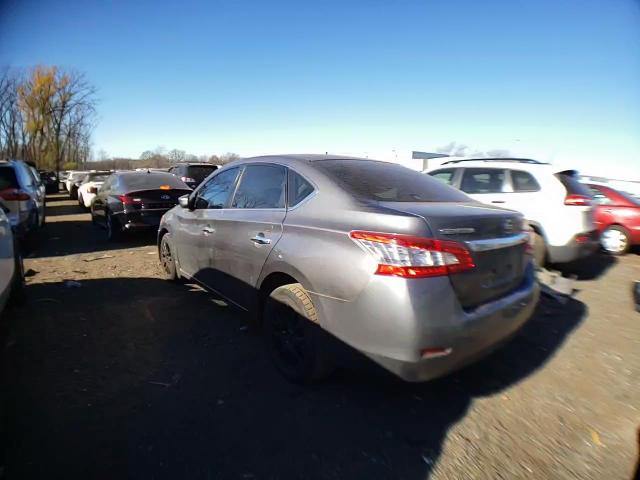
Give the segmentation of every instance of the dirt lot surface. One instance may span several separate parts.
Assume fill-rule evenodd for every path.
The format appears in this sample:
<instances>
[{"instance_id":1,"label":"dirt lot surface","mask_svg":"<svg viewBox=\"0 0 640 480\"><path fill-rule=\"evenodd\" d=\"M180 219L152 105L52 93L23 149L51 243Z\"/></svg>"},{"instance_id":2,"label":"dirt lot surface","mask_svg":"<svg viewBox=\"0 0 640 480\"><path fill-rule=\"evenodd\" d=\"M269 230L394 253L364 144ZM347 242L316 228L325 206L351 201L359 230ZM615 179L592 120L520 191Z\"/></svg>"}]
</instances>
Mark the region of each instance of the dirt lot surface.
<instances>
[{"instance_id":1,"label":"dirt lot surface","mask_svg":"<svg viewBox=\"0 0 640 480\"><path fill-rule=\"evenodd\" d=\"M534 318L510 344L476 365L444 379L425 384L403 384L365 363L352 362L327 382L304 388L289 384L274 370L257 335L249 333L244 315L201 289L162 281L152 235L110 245L75 203L58 197L50 198L48 224L41 246L25 263L30 272L27 305L3 313L0 329L0 451L0 478L165 479L494 479L630 479L638 456L635 430L640 426L640 314L633 311L629 282L640 277L640 255L634 253L618 260L600 256L581 272L575 297L564 304L544 297Z\"/></svg>"}]
</instances>

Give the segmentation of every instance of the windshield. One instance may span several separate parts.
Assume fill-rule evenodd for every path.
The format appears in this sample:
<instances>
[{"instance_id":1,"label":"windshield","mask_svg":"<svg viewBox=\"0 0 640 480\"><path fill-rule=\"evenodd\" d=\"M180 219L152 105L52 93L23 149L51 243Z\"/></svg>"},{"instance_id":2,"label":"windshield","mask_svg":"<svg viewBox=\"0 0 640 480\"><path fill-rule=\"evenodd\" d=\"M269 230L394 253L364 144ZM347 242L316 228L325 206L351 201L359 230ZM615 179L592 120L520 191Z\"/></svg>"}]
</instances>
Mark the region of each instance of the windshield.
<instances>
[{"instance_id":1,"label":"windshield","mask_svg":"<svg viewBox=\"0 0 640 480\"><path fill-rule=\"evenodd\" d=\"M319 160L313 164L327 174L337 183L354 196L362 199L393 202L473 202L470 197L432 177L396 164L369 160Z\"/></svg>"},{"instance_id":2,"label":"windshield","mask_svg":"<svg viewBox=\"0 0 640 480\"><path fill-rule=\"evenodd\" d=\"M134 191L141 190L160 189L161 186L168 186L172 189L176 189L191 190L188 186L178 178L171 174L167 173L153 173L142 172L138 173L132 173L120 175L120 176L124 191Z\"/></svg>"},{"instance_id":3,"label":"windshield","mask_svg":"<svg viewBox=\"0 0 640 480\"><path fill-rule=\"evenodd\" d=\"M104 182L111 174L111 172L96 172L94 173L90 173L85 176L83 180L83 183L92 182Z\"/></svg>"}]
</instances>

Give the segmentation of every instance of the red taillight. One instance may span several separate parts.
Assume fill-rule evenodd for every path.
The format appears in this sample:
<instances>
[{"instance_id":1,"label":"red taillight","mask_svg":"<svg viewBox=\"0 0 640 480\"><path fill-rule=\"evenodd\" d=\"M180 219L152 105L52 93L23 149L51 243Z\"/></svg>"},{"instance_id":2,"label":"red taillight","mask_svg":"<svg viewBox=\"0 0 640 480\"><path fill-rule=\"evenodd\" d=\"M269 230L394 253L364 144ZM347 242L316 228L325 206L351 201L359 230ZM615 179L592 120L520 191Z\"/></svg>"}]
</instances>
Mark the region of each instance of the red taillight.
<instances>
[{"instance_id":1,"label":"red taillight","mask_svg":"<svg viewBox=\"0 0 640 480\"><path fill-rule=\"evenodd\" d=\"M124 204L122 205L136 205L141 203L141 200L138 198L134 198L130 196L126 195L122 195L118 196L119 200Z\"/></svg>"},{"instance_id":2,"label":"red taillight","mask_svg":"<svg viewBox=\"0 0 640 480\"><path fill-rule=\"evenodd\" d=\"M564 204L571 206L591 206L591 199L588 195L574 194L567 194L565 198Z\"/></svg>"},{"instance_id":3,"label":"red taillight","mask_svg":"<svg viewBox=\"0 0 640 480\"><path fill-rule=\"evenodd\" d=\"M417 278L447 275L474 269L475 264L469 251L461 243L400 234L393 234L359 231L352 231L349 236L360 245L377 260L378 266L375 273L379 275L397 276L405 278Z\"/></svg>"},{"instance_id":4,"label":"red taillight","mask_svg":"<svg viewBox=\"0 0 640 480\"><path fill-rule=\"evenodd\" d=\"M574 237L576 243L580 244L588 242L590 240L590 236L587 234L579 234L581 235L577 235Z\"/></svg>"},{"instance_id":5,"label":"red taillight","mask_svg":"<svg viewBox=\"0 0 640 480\"><path fill-rule=\"evenodd\" d=\"M31 199L30 195L27 193L14 188L11 188L0 191L0 198L6 201L27 201Z\"/></svg>"}]
</instances>

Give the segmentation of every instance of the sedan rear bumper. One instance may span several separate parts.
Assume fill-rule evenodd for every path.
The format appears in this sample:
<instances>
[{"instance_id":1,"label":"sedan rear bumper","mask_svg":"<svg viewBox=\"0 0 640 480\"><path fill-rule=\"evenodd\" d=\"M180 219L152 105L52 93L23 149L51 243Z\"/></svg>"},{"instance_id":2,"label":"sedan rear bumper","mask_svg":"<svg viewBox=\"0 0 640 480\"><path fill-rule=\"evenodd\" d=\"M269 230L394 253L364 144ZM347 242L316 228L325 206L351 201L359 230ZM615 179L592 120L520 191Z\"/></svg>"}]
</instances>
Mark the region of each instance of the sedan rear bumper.
<instances>
[{"instance_id":1,"label":"sedan rear bumper","mask_svg":"<svg viewBox=\"0 0 640 480\"><path fill-rule=\"evenodd\" d=\"M405 281L394 278L376 278L358 298L351 302L329 302L318 298L318 303L322 304L323 318L329 319L329 324L323 327L382 366L405 380L416 382L430 380L452 372L486 355L511 338L526 322L532 315L539 299L540 289L534 275L533 265L529 264L521 284L507 295L469 310L461 307L447 277ZM427 357L422 353L439 348L443 353Z\"/></svg>"},{"instance_id":2,"label":"sedan rear bumper","mask_svg":"<svg viewBox=\"0 0 640 480\"><path fill-rule=\"evenodd\" d=\"M132 212L128 211L120 212L117 216L123 231L155 229L159 227L162 216L169 210L167 209L153 209L155 210L141 211L134 211Z\"/></svg>"},{"instance_id":3,"label":"sedan rear bumper","mask_svg":"<svg viewBox=\"0 0 640 480\"><path fill-rule=\"evenodd\" d=\"M539 285L534 281L523 285L519 289L508 296L485 305L465 315L464 328L443 336L432 338L433 344L447 348L448 354L434 358L426 358L413 362L402 361L382 356L367 355L373 360L406 381L419 382L431 380L453 372L484 357L509 341L531 317L539 298Z\"/></svg>"}]
</instances>

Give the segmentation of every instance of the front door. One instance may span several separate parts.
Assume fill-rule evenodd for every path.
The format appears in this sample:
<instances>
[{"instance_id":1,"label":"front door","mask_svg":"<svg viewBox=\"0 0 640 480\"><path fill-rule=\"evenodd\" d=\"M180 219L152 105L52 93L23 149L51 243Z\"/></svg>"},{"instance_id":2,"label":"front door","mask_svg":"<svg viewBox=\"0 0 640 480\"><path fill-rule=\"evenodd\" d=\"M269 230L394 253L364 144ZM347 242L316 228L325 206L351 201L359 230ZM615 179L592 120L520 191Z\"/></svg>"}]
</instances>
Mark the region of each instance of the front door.
<instances>
[{"instance_id":1,"label":"front door","mask_svg":"<svg viewBox=\"0 0 640 480\"><path fill-rule=\"evenodd\" d=\"M216 253L215 244L218 227L217 223L229 201L234 189L240 169L236 167L223 170L195 191L191 203L191 208L180 209L178 213L179 228L173 233L176 237L177 252L180 269L185 273L203 283L211 289L218 290L209 280L213 266L213 258Z\"/></svg>"},{"instance_id":2,"label":"front door","mask_svg":"<svg viewBox=\"0 0 640 480\"><path fill-rule=\"evenodd\" d=\"M286 168L280 165L266 164L251 164L244 167L232 200L228 207L212 220L212 224L215 228L213 253L208 256L210 262L205 282L230 300L244 308L251 309L255 306L258 298L256 287L263 266L271 251L282 235L282 226L286 213L285 205L286 185Z\"/></svg>"}]
</instances>

